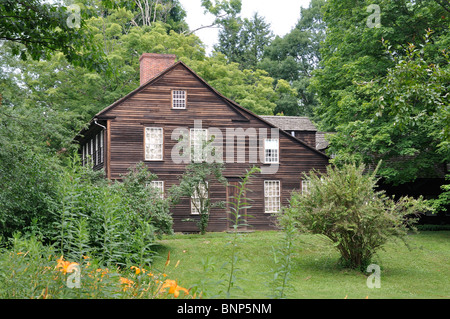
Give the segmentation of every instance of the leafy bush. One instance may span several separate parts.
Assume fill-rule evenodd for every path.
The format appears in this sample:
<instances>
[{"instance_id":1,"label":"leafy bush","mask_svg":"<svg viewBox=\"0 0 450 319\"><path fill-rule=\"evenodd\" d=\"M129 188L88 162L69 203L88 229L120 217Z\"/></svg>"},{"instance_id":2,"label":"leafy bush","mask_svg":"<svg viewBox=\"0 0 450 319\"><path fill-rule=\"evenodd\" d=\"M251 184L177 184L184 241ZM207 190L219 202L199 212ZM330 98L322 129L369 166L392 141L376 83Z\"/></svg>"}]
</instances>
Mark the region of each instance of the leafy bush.
<instances>
[{"instance_id":1,"label":"leafy bush","mask_svg":"<svg viewBox=\"0 0 450 319\"><path fill-rule=\"evenodd\" d=\"M375 191L377 180L375 176L376 171L371 174L364 174L365 167L352 164L347 164L340 168L329 166L326 174L322 175L314 172L304 178L309 182L308 192L292 194L289 209L299 224L299 228L303 231L324 235L330 239L341 254L341 259L344 266L364 270L371 260L375 252L385 244L389 238L404 238L409 229L414 229L414 223L418 220L414 217L419 213L430 209L421 198L417 199L403 197L396 201L386 196L383 191Z\"/></svg>"},{"instance_id":2,"label":"leafy bush","mask_svg":"<svg viewBox=\"0 0 450 319\"><path fill-rule=\"evenodd\" d=\"M130 169L128 174L123 177L124 182L111 183L102 177L102 172L93 172L90 168L80 166L75 156L64 171L60 172L58 195L54 200L52 213L53 219L52 230L45 234L55 243L60 253L73 260L81 261L84 255L92 254L101 258L104 263L111 263L125 265L129 263L147 264L151 262L153 254L151 247L155 242L157 236L172 232L172 219L169 213L169 207L168 200L162 199L155 190L147 186L156 176L150 173L144 165L140 164Z\"/></svg>"},{"instance_id":3,"label":"leafy bush","mask_svg":"<svg viewBox=\"0 0 450 319\"><path fill-rule=\"evenodd\" d=\"M48 199L55 194L57 186L57 178L55 172L58 166L57 161L44 154L38 153L30 149L20 145L12 145L4 143L0 139L0 233L6 237L11 237L16 230L27 230L32 225L32 221L38 218L42 220L47 225L50 217L47 213L50 209Z\"/></svg>"},{"instance_id":4,"label":"leafy bush","mask_svg":"<svg viewBox=\"0 0 450 319\"><path fill-rule=\"evenodd\" d=\"M157 175L151 173L145 164L141 162L128 170L128 174L122 176L122 182L115 185L122 195L124 203L129 213L133 215L135 220L132 223L137 223L144 222L150 224L155 230L158 236L172 233L173 220L170 214L170 207L171 199L165 199L161 197L158 189L150 187L151 182L157 179Z\"/></svg>"}]
</instances>

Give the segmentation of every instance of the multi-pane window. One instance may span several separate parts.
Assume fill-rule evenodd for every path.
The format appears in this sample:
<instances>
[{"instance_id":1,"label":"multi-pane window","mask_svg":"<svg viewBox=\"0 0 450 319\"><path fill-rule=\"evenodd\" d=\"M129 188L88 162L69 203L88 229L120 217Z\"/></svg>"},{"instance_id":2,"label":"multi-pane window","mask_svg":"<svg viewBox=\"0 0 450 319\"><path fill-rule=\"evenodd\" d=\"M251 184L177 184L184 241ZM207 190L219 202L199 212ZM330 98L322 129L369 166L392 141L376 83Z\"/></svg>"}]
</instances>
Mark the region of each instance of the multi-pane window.
<instances>
[{"instance_id":1,"label":"multi-pane window","mask_svg":"<svg viewBox=\"0 0 450 319\"><path fill-rule=\"evenodd\" d=\"M264 144L265 163L278 163L279 161L279 140L277 139L265 139Z\"/></svg>"},{"instance_id":2,"label":"multi-pane window","mask_svg":"<svg viewBox=\"0 0 450 319\"><path fill-rule=\"evenodd\" d=\"M208 135L208 130L206 129L201 129L193 128L195 129L190 129L190 137L191 157L191 161L196 162L200 162L205 160L204 152L204 148L207 141Z\"/></svg>"},{"instance_id":3,"label":"multi-pane window","mask_svg":"<svg viewBox=\"0 0 450 319\"><path fill-rule=\"evenodd\" d=\"M186 91L182 90L173 90L172 93L172 108L175 109L185 109L186 107Z\"/></svg>"},{"instance_id":4,"label":"multi-pane window","mask_svg":"<svg viewBox=\"0 0 450 319\"><path fill-rule=\"evenodd\" d=\"M204 184L199 184L198 189L200 190L195 189L191 198L191 214L195 215L199 215L200 214L201 204L201 199L207 199L209 195L207 189Z\"/></svg>"},{"instance_id":5,"label":"multi-pane window","mask_svg":"<svg viewBox=\"0 0 450 319\"><path fill-rule=\"evenodd\" d=\"M307 194L311 191L309 189L310 183L310 181L308 180L302 180L302 193Z\"/></svg>"},{"instance_id":6,"label":"multi-pane window","mask_svg":"<svg viewBox=\"0 0 450 319\"><path fill-rule=\"evenodd\" d=\"M164 197L164 181L152 181L149 186L157 190L159 194L161 199L165 198Z\"/></svg>"},{"instance_id":7,"label":"multi-pane window","mask_svg":"<svg viewBox=\"0 0 450 319\"><path fill-rule=\"evenodd\" d=\"M95 164L94 163L93 161L94 151L94 144L92 138L89 143L90 145L90 151L89 155L91 156L91 165Z\"/></svg>"},{"instance_id":8,"label":"multi-pane window","mask_svg":"<svg viewBox=\"0 0 450 319\"><path fill-rule=\"evenodd\" d=\"M95 152L95 165L98 165L99 163L99 137L97 134L94 138Z\"/></svg>"},{"instance_id":9,"label":"multi-pane window","mask_svg":"<svg viewBox=\"0 0 450 319\"><path fill-rule=\"evenodd\" d=\"M103 130L100 134L99 132L100 140L100 153L99 155L100 159L100 163L103 163L104 161L104 135Z\"/></svg>"},{"instance_id":10,"label":"multi-pane window","mask_svg":"<svg viewBox=\"0 0 450 319\"><path fill-rule=\"evenodd\" d=\"M280 196L281 192L280 187L280 181L272 180L268 180L270 181L264 181L264 189L265 209L265 213L276 213L280 211Z\"/></svg>"},{"instance_id":11,"label":"multi-pane window","mask_svg":"<svg viewBox=\"0 0 450 319\"><path fill-rule=\"evenodd\" d=\"M86 145L85 143L82 147L82 163L83 167L85 165L86 153Z\"/></svg>"},{"instance_id":12,"label":"multi-pane window","mask_svg":"<svg viewBox=\"0 0 450 319\"><path fill-rule=\"evenodd\" d=\"M145 127L145 160L149 161L156 160L163 160L163 129L155 127Z\"/></svg>"},{"instance_id":13,"label":"multi-pane window","mask_svg":"<svg viewBox=\"0 0 450 319\"><path fill-rule=\"evenodd\" d=\"M104 131L97 134L92 138L87 141L82 147L82 162L84 166L89 164L95 166L99 165L104 163Z\"/></svg>"}]
</instances>

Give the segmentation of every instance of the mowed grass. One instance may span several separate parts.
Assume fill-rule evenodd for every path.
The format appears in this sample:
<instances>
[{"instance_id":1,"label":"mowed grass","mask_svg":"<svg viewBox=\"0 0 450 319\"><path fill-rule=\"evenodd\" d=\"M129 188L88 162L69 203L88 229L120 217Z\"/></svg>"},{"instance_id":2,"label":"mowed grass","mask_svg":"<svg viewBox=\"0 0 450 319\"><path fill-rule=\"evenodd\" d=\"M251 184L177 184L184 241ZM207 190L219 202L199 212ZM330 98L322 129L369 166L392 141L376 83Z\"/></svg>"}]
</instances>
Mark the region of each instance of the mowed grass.
<instances>
[{"instance_id":1,"label":"mowed grass","mask_svg":"<svg viewBox=\"0 0 450 319\"><path fill-rule=\"evenodd\" d=\"M373 262L381 267L381 288L367 288L367 277L371 274L341 268L338 263L339 255L326 238L314 235L300 235L295 239L294 246L295 256L292 261L289 285L293 288L287 291L286 298L305 299L350 299L375 298L395 299L426 298L441 299L450 298L450 231L430 231L409 235L407 241L409 248L401 241L391 241L375 257ZM154 262L155 269L163 269L166 262L166 257L170 251L170 262L165 271L184 287L195 287L204 292L205 298L226 298L226 284L228 279L232 234L226 233L208 233L204 236L179 234L164 237L156 248L161 257ZM259 299L271 298L274 292L270 284L273 278L272 271L275 267L273 249L279 246L284 234L276 231L256 232L239 235L237 267L239 268L235 287L231 291L230 298Z\"/></svg>"}]
</instances>

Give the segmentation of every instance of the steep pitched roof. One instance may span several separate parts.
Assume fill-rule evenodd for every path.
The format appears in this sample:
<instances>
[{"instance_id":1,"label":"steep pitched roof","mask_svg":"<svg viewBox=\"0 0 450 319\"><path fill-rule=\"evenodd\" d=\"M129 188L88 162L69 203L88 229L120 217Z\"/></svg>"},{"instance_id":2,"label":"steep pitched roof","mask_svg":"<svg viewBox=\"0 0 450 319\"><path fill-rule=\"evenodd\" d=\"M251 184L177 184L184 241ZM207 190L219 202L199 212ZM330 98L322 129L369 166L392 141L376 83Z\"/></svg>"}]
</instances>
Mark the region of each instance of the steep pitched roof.
<instances>
[{"instance_id":1,"label":"steep pitched roof","mask_svg":"<svg viewBox=\"0 0 450 319\"><path fill-rule=\"evenodd\" d=\"M308 117L288 116L261 116L261 118L265 119L281 129L287 131L311 131L315 132L318 130Z\"/></svg>"},{"instance_id":2,"label":"steep pitched roof","mask_svg":"<svg viewBox=\"0 0 450 319\"><path fill-rule=\"evenodd\" d=\"M242 116L243 120L250 121L249 116L255 118L273 128L279 128L281 133L300 144L309 149L313 151L321 156L328 158L328 156L315 148L310 146L304 142L294 137L279 127L267 120L246 109L235 102L229 99L223 95L210 85L195 72L184 63L181 61L179 61L174 64L160 73L156 75L145 83L125 96L115 102L109 106L98 112L90 122L89 127L97 119L101 119L102 117L106 117L106 113L124 101L128 99L156 81L176 67L180 65L187 69L190 73L220 98L224 100L236 113Z\"/></svg>"}]
</instances>

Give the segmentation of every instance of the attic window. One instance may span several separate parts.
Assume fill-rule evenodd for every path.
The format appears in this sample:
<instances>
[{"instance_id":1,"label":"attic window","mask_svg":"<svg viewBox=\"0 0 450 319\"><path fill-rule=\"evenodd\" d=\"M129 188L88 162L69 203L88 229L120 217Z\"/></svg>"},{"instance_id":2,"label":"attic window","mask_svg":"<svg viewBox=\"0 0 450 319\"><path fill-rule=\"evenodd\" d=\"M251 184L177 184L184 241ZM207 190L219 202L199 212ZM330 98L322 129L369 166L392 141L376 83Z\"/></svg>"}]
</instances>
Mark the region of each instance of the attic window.
<instances>
[{"instance_id":1,"label":"attic window","mask_svg":"<svg viewBox=\"0 0 450 319\"><path fill-rule=\"evenodd\" d=\"M172 93L172 108L175 109L186 109L186 91L182 90L173 90Z\"/></svg>"}]
</instances>

